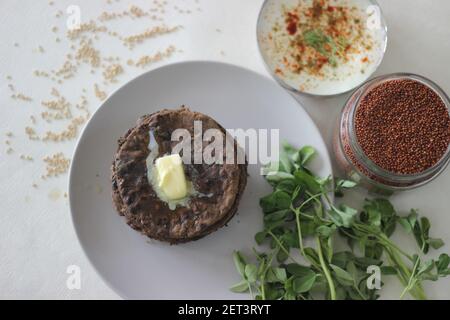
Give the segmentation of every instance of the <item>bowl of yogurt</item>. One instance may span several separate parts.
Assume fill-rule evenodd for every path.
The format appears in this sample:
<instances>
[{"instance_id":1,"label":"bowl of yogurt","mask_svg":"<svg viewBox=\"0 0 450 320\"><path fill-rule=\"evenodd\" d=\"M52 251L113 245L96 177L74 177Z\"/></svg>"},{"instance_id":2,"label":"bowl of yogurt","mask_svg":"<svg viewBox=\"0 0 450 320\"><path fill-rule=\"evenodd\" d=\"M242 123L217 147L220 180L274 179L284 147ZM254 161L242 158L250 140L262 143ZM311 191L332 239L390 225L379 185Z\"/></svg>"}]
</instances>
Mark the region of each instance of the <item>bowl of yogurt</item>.
<instances>
[{"instance_id":1,"label":"bowl of yogurt","mask_svg":"<svg viewBox=\"0 0 450 320\"><path fill-rule=\"evenodd\" d=\"M368 79L376 70L381 63L387 46L387 27L379 6L374 0L266 0L263 5L258 18L257 29L257 40L261 55L268 69L276 80L284 87L295 92L317 96L330 96L347 92L357 87Z\"/></svg>"}]
</instances>

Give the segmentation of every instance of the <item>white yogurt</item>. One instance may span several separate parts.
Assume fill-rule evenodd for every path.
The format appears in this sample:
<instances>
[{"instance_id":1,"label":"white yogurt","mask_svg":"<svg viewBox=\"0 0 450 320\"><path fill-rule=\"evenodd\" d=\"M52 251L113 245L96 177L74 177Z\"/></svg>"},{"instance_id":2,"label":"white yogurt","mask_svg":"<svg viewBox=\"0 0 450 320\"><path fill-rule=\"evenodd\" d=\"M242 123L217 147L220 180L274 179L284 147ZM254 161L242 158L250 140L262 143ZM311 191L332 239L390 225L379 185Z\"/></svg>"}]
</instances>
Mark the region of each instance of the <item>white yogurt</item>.
<instances>
[{"instance_id":1,"label":"white yogurt","mask_svg":"<svg viewBox=\"0 0 450 320\"><path fill-rule=\"evenodd\" d=\"M366 0L339 0L331 1L333 5L355 7L359 10L361 18L365 21L366 27L364 31L366 37L371 38L372 45L370 49L362 49L360 53L352 53L351 58L346 62L341 61L335 68L328 64L323 67L323 76L312 75L304 71L295 73L286 68L283 62L283 57L285 56L292 38L287 31L274 33L273 28L276 24L284 26L284 8L292 8L299 4L299 0L267 0L261 11L258 23L258 41L262 56L271 71L283 85L300 92L316 95L333 95L349 91L367 80L375 71L381 62L386 48L387 36L385 24L378 6L374 5L372 1ZM305 5L312 6L312 0L301 0Z\"/></svg>"}]
</instances>

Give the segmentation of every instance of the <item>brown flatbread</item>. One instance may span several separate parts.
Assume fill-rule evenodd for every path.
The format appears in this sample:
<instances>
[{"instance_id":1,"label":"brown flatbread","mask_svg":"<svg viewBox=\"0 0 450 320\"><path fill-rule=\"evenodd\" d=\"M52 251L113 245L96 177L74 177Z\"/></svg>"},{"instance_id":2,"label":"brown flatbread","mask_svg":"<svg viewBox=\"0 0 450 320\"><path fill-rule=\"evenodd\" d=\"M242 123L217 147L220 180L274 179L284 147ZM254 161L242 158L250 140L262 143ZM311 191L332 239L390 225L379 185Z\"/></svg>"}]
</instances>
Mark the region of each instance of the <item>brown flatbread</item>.
<instances>
[{"instance_id":1,"label":"brown flatbread","mask_svg":"<svg viewBox=\"0 0 450 320\"><path fill-rule=\"evenodd\" d=\"M187 207L179 206L172 211L165 202L159 199L148 180L146 162L149 152L150 132L152 132L159 148L158 157L172 153L172 149L178 142L171 141L172 131L178 128L188 129L193 137L194 121L202 121L203 132L211 128L219 129L223 134L224 142L227 133L214 119L202 114L183 107L175 110L163 110L141 118L135 127L129 130L118 142L119 146L112 165L112 179L113 201L119 214L125 216L126 222L133 228L151 238L172 243L172 244L196 240L216 230L226 224L236 213L240 199L245 188L247 179L247 164L215 164L184 164L185 174L199 194L191 197ZM237 144L234 140L234 146L238 149Z\"/></svg>"}]
</instances>

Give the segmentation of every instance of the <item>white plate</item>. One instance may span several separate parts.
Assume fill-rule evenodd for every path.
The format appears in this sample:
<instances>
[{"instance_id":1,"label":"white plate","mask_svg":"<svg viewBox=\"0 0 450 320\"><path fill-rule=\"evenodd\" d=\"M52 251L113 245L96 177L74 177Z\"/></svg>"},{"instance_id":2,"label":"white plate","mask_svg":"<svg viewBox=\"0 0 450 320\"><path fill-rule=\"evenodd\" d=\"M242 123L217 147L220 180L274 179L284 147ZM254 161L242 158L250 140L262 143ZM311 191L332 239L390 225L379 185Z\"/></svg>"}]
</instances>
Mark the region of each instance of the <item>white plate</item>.
<instances>
[{"instance_id":1,"label":"white plate","mask_svg":"<svg viewBox=\"0 0 450 320\"><path fill-rule=\"evenodd\" d=\"M236 217L231 220L229 225L198 241L174 246L150 240L131 229L115 211L111 200L110 167L117 145L117 139L133 126L140 116L165 108L175 108L184 104L195 110L211 116L226 128L249 128L280 129L280 137L298 146L311 145L317 149L319 155L314 164L314 171L323 176L331 175L331 166L326 147L316 126L301 106L284 90L273 81L254 72L235 66L213 62L186 62L166 66L147 73L130 82L113 94L98 110L87 125L78 143L71 166L69 188L70 204L74 226L80 242L89 260L104 280L122 297L137 299L229 299L249 298L247 294L233 294L227 289L239 279L232 260L232 251L238 249L249 254L254 243L253 236L262 227L262 216L258 203L260 197L270 192L271 188L260 175L258 165L249 165L250 177Z\"/></svg>"}]
</instances>

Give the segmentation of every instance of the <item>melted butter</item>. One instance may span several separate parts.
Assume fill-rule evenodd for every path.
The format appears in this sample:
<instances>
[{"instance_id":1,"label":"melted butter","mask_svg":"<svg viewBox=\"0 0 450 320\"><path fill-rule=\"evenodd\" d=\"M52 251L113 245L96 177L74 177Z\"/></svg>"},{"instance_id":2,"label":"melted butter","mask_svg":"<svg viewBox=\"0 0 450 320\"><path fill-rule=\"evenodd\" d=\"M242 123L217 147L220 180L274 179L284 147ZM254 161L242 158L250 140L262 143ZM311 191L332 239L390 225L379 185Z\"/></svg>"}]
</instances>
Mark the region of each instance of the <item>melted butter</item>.
<instances>
[{"instance_id":1,"label":"melted butter","mask_svg":"<svg viewBox=\"0 0 450 320\"><path fill-rule=\"evenodd\" d=\"M179 154L173 154L165 156L158 158L155 162L156 170L158 178L158 185L166 195L166 196L172 200L180 199L186 197L187 193L187 189L186 176L185 174L182 160Z\"/></svg>"},{"instance_id":2,"label":"melted butter","mask_svg":"<svg viewBox=\"0 0 450 320\"><path fill-rule=\"evenodd\" d=\"M187 189L187 193L185 197L178 199L174 200L169 198L160 187L158 181L158 173L156 169L155 162L158 156L159 152L159 147L155 139L152 131L150 131L150 141L148 147L150 152L146 160L147 172L147 177L150 184L153 188L159 199L166 203L170 210L175 210L177 206L185 207L189 207L189 201L191 197L199 194L194 189L190 181L186 180Z\"/></svg>"},{"instance_id":3,"label":"melted butter","mask_svg":"<svg viewBox=\"0 0 450 320\"><path fill-rule=\"evenodd\" d=\"M150 184L153 188L155 192L159 199L167 204L170 210L174 210L178 207L190 207L189 203L191 198L195 197L204 198L209 198L213 197L214 193L203 193L198 191L193 187L192 182L186 179L187 195L183 198L174 200L169 198L159 186L158 173L156 169L155 162L158 157L159 151L159 146L156 141L153 131L150 131L150 139L148 147L150 152L146 159L147 174L147 178Z\"/></svg>"}]
</instances>

